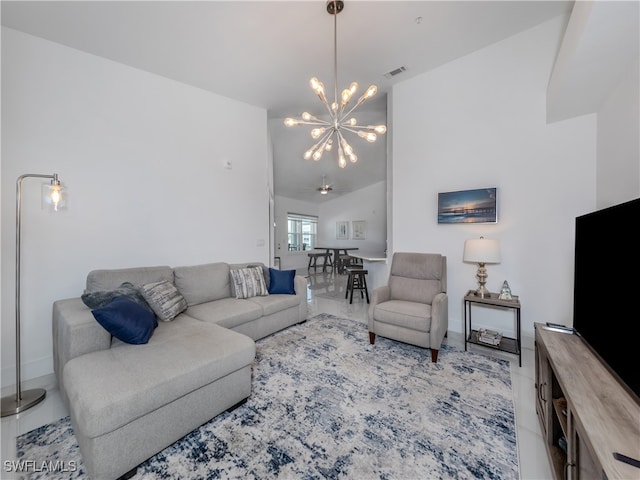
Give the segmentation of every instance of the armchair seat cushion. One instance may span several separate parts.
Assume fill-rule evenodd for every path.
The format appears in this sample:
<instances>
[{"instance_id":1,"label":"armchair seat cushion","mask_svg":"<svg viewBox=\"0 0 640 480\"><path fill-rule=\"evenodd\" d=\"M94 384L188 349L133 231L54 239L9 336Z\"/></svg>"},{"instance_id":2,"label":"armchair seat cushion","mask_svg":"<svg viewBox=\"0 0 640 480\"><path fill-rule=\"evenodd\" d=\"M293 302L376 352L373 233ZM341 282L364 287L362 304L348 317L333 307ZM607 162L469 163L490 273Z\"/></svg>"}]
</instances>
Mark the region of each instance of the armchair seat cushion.
<instances>
[{"instance_id":1,"label":"armchair seat cushion","mask_svg":"<svg viewBox=\"0 0 640 480\"><path fill-rule=\"evenodd\" d=\"M431 325L431 306L426 304L401 300L391 300L377 305L373 312L373 317L374 321L391 324L419 331L429 332Z\"/></svg>"}]
</instances>

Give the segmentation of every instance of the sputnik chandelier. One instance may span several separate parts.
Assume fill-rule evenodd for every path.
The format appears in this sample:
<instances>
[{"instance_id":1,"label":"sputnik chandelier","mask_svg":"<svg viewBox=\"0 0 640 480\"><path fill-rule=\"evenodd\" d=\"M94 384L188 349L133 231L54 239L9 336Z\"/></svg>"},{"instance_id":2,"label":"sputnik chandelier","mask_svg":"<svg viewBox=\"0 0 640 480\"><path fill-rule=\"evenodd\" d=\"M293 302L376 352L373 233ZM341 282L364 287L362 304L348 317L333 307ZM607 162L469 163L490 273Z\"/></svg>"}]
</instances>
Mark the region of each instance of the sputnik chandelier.
<instances>
[{"instance_id":1,"label":"sputnik chandelier","mask_svg":"<svg viewBox=\"0 0 640 480\"><path fill-rule=\"evenodd\" d=\"M338 150L338 164L340 168L345 168L347 164L346 157L354 164L358 158L353 149L344 137L343 133L347 131L355 134L371 143L376 141L377 135L386 133L386 125L364 126L359 125L354 117L348 118L354 110L377 94L377 87L372 84L350 109L349 104L358 87L357 82L352 82L349 88L342 91L340 98L338 98L337 75L337 15L344 9L344 2L340 0L327 0L327 12L334 16L334 101L329 105L326 95L324 84L315 77L310 80L310 85L328 111L329 117L328 121L314 116L307 112L303 112L300 119L286 118L284 122L287 127L302 125L313 126L311 133L312 138L319 141L303 154L305 159L320 160L325 151L331 151L335 140Z\"/></svg>"}]
</instances>

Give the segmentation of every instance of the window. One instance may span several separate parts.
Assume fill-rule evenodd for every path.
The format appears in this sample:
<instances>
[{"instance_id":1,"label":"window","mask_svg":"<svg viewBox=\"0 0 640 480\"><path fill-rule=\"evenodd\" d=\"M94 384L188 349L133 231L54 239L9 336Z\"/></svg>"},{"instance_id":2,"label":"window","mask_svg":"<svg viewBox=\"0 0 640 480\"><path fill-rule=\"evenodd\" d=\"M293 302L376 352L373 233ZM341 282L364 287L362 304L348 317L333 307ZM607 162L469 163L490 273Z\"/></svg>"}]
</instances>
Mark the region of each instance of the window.
<instances>
[{"instance_id":1,"label":"window","mask_svg":"<svg viewBox=\"0 0 640 480\"><path fill-rule=\"evenodd\" d=\"M317 227L317 217L313 216L290 213L288 215L288 251L299 251L312 250L316 247Z\"/></svg>"}]
</instances>

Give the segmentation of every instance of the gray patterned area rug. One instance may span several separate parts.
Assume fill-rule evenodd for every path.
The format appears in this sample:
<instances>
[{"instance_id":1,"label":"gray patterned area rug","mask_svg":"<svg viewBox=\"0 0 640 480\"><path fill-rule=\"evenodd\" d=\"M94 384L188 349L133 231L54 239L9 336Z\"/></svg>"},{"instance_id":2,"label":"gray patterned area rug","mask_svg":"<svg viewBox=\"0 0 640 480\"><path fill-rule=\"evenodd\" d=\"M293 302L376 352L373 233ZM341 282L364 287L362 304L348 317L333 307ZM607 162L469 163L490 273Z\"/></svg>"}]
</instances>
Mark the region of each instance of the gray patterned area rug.
<instances>
[{"instance_id":1,"label":"gray patterned area rug","mask_svg":"<svg viewBox=\"0 0 640 480\"><path fill-rule=\"evenodd\" d=\"M251 396L246 404L229 413L224 413L197 429L140 466L134 479L339 479L518 479L519 473L511 376L508 362L447 346L441 349L437 365L430 362L430 351L378 337L374 346L369 345L366 324L322 313L306 322L258 341ZM18 437L18 458L42 461L77 461L78 470L58 478L86 478L76 441L68 417ZM48 472L30 478L57 478Z\"/></svg>"}]
</instances>

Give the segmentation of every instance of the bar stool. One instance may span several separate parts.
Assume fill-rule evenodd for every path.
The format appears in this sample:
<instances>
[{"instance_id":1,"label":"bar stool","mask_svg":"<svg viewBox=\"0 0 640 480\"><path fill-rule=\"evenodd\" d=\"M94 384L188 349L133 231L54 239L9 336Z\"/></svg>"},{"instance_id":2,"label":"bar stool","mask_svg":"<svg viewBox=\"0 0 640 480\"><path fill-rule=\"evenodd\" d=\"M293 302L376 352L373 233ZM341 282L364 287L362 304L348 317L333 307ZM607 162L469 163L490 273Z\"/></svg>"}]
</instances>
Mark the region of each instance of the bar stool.
<instances>
[{"instance_id":1,"label":"bar stool","mask_svg":"<svg viewBox=\"0 0 640 480\"><path fill-rule=\"evenodd\" d=\"M346 273L346 269L352 266L352 263L353 257L347 254L343 254L339 256L339 261L338 272L341 273Z\"/></svg>"},{"instance_id":2,"label":"bar stool","mask_svg":"<svg viewBox=\"0 0 640 480\"><path fill-rule=\"evenodd\" d=\"M308 253L309 260L308 269L309 273L312 267L315 273L317 270L317 260L320 256L323 258L322 269L323 272L326 272L327 267L331 267L333 270L333 264L331 258L331 253Z\"/></svg>"},{"instance_id":3,"label":"bar stool","mask_svg":"<svg viewBox=\"0 0 640 480\"><path fill-rule=\"evenodd\" d=\"M346 271L348 273L347 288L345 295L345 299L349 297L350 293L350 305L353 301L353 294L354 290L360 290L362 299L366 294L366 300L369 304L369 298L366 280L366 275L369 271L361 267L355 267L353 268L347 268Z\"/></svg>"}]
</instances>

